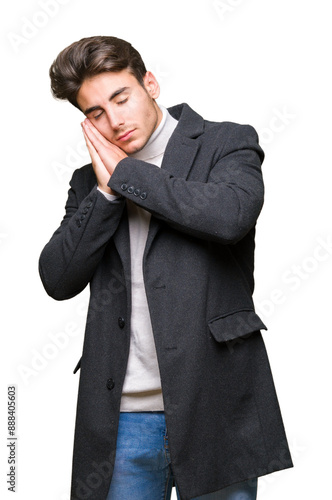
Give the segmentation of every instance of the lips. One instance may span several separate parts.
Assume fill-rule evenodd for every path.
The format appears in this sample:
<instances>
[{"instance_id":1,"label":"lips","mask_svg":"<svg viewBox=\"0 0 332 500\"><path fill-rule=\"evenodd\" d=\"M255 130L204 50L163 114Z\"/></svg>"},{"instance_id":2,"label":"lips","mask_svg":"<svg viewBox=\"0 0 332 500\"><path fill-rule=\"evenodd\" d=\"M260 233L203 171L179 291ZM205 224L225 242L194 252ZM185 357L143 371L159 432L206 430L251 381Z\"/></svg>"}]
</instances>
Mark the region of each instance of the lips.
<instances>
[{"instance_id":1,"label":"lips","mask_svg":"<svg viewBox=\"0 0 332 500\"><path fill-rule=\"evenodd\" d=\"M125 133L118 137L118 141L125 141L129 139L135 130L134 128L133 130L131 130Z\"/></svg>"}]
</instances>

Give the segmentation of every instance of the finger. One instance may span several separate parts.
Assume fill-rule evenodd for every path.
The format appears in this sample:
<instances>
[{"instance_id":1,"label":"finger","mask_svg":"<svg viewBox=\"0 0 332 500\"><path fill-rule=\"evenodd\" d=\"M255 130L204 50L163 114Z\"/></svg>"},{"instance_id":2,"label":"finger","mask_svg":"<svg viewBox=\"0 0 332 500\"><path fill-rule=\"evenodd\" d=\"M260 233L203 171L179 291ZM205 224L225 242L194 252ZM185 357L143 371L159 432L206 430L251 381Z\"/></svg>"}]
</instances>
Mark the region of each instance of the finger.
<instances>
[{"instance_id":1,"label":"finger","mask_svg":"<svg viewBox=\"0 0 332 500\"><path fill-rule=\"evenodd\" d=\"M97 180L98 185L103 191L107 192L109 191L108 184L109 179L110 175L102 161L99 155L92 144L84 130L82 123L83 133L86 143L91 159L92 164Z\"/></svg>"},{"instance_id":2,"label":"finger","mask_svg":"<svg viewBox=\"0 0 332 500\"><path fill-rule=\"evenodd\" d=\"M83 122L82 125L83 131L90 144L92 145L97 152L103 145L91 128L87 123Z\"/></svg>"},{"instance_id":3,"label":"finger","mask_svg":"<svg viewBox=\"0 0 332 500\"><path fill-rule=\"evenodd\" d=\"M82 130L85 140L87 147L89 151L89 154L92 151L96 152L96 151L86 132L82 123Z\"/></svg>"},{"instance_id":4,"label":"finger","mask_svg":"<svg viewBox=\"0 0 332 500\"><path fill-rule=\"evenodd\" d=\"M99 155L94 146L90 140L83 127L83 133L86 143L92 162L96 164L98 163L102 164L102 161Z\"/></svg>"},{"instance_id":5,"label":"finger","mask_svg":"<svg viewBox=\"0 0 332 500\"><path fill-rule=\"evenodd\" d=\"M86 132L89 137L91 142L97 146L102 145L106 147L110 145L111 144L98 130L91 122L89 119L85 119L83 123L84 128Z\"/></svg>"},{"instance_id":6,"label":"finger","mask_svg":"<svg viewBox=\"0 0 332 500\"><path fill-rule=\"evenodd\" d=\"M112 174L115 168L120 160L127 156L122 150L115 145L105 139L95 128L92 124L90 125L89 121L85 120L82 125L85 132L88 138L92 144L98 155L100 159L103 163L109 173ZM100 141L94 131L95 129L98 135L103 138Z\"/></svg>"}]
</instances>

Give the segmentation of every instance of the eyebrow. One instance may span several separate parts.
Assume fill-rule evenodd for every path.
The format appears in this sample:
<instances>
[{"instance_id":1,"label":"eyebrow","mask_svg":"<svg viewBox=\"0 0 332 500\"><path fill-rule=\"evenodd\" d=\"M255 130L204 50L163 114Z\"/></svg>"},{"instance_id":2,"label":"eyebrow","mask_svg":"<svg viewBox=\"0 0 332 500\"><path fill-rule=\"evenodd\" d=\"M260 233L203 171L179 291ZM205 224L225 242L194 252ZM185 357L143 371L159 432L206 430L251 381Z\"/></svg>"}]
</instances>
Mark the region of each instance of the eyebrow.
<instances>
[{"instance_id":1,"label":"eyebrow","mask_svg":"<svg viewBox=\"0 0 332 500\"><path fill-rule=\"evenodd\" d=\"M117 96L123 92L129 89L129 87L123 87L118 89L112 93L109 99L110 102ZM87 115L92 112L96 110L102 109L102 107L98 105L86 109L84 112L85 115Z\"/></svg>"}]
</instances>

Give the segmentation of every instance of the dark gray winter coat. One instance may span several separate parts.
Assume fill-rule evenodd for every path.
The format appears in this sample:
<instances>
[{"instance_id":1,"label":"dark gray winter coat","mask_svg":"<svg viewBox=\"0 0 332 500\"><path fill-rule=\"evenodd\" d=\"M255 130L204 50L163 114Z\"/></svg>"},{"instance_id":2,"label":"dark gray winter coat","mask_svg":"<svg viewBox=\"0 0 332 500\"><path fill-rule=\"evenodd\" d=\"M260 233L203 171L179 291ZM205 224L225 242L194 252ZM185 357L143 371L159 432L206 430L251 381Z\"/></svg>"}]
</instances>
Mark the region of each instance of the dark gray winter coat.
<instances>
[{"instance_id":1,"label":"dark gray winter coat","mask_svg":"<svg viewBox=\"0 0 332 500\"><path fill-rule=\"evenodd\" d=\"M152 214L143 263L144 279L160 370L172 465L181 496L185 500L220 489L234 483L292 466L268 359L260 331L266 328L255 312L252 299L253 287L255 223L263 205L263 185L261 173L262 153L254 128L227 122L215 123L204 120L186 104L170 108L170 112L179 122L167 146L161 168L132 158L125 158L117 165L108 185L123 196L120 202L111 203L98 191L92 166L88 165L74 172L63 221L40 256L40 274L47 293L59 301L79 294L89 283L91 293L81 366L75 437L71 500L105 500L109 488L115 455L120 402L129 350L131 303L130 251L126 199L132 200Z\"/></svg>"}]
</instances>

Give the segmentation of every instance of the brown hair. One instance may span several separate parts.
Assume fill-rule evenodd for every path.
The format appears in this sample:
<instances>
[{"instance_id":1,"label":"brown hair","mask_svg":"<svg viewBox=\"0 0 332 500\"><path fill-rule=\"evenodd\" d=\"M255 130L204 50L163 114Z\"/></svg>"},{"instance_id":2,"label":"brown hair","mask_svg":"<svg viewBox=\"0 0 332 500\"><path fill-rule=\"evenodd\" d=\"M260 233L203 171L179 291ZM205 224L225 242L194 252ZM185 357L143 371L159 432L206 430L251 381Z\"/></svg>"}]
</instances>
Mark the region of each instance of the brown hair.
<instances>
[{"instance_id":1,"label":"brown hair","mask_svg":"<svg viewBox=\"0 0 332 500\"><path fill-rule=\"evenodd\" d=\"M77 42L75 42L63 50L57 57L50 68L51 87L52 93L55 98L67 100L79 109L76 98L81 86L86 78L90 78L104 72L116 72L126 69L131 72L143 87L143 78L146 73L146 67L139 53L130 43L118 38L109 36L95 36L88 38L84 38Z\"/></svg>"}]
</instances>

